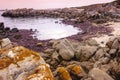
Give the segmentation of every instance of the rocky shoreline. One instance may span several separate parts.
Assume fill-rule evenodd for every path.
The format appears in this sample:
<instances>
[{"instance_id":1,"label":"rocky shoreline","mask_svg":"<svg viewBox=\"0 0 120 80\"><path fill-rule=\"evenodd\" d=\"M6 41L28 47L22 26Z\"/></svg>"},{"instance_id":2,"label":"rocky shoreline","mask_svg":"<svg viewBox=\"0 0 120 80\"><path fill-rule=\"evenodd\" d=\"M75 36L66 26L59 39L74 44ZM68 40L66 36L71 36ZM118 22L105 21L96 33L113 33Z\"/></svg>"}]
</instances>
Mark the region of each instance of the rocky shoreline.
<instances>
[{"instance_id":1,"label":"rocky shoreline","mask_svg":"<svg viewBox=\"0 0 120 80\"><path fill-rule=\"evenodd\" d=\"M56 10L43 10L25 9L9 10L4 12L2 16L9 17L27 17L40 16L44 17L63 18L63 23L68 24L70 24L83 30L83 33L79 33L79 34L68 37L64 39L54 40L41 41L37 39L35 39L30 35L34 33L34 32L30 30L19 30L16 28L12 29L4 27L4 23L0 23L0 34L1 42L0 47L1 45L0 52L0 80L34 80L38 79L43 80L119 80L120 78L120 63L119 65L120 59L120 33L117 37L116 35L110 33L113 31L113 28L107 26L109 24L103 25L103 23L114 21L112 22L119 22L120 18L120 5L118 5L115 0L114 2L105 4L100 4L82 7L58 9ZM113 36L114 38L109 39L105 44L104 48L100 46L95 39L91 39L93 38L91 37L100 36L103 35ZM41 53L37 53L33 51L26 49L27 48L40 52ZM10 45L4 46L2 46L6 44L5 43L11 44ZM4 38L10 38L8 39L2 39ZM24 46L25 47L20 47L20 46ZM101 42L102 44L105 42ZM12 42L9 41L11 40ZM42 74L45 73L47 74Z\"/></svg>"},{"instance_id":2,"label":"rocky shoreline","mask_svg":"<svg viewBox=\"0 0 120 80\"><path fill-rule=\"evenodd\" d=\"M91 39L85 41L79 42L74 41L69 39L53 40L49 41L50 45L51 43L51 48L49 48L40 53L35 52L31 50L25 48L21 46L19 46L12 44L9 39L3 39L1 40L0 57L0 80L34 80L38 79L43 80L87 80L119 80L120 76L120 64L119 66L120 57L119 53L120 49L120 36L109 40L106 45L105 47L101 47L95 40ZM20 66L15 66L18 65ZM3 73L4 71L4 75Z\"/></svg>"},{"instance_id":3,"label":"rocky shoreline","mask_svg":"<svg viewBox=\"0 0 120 80\"><path fill-rule=\"evenodd\" d=\"M63 20L62 22L66 24L69 24L79 28L80 30L81 28L83 32L76 35L74 35L70 37L67 38L74 38L74 39L79 41L93 37L102 35L107 34L109 35L113 30L112 28L108 28L108 27L104 25L105 26L101 25L101 24L113 21L114 22L119 22L120 18L120 14L118 13L120 13L119 4L118 5L116 1L113 2L104 4L99 4L87 6L81 7L67 8L59 9L43 10L27 9L26 8L22 9L8 10L3 13L2 16L7 17L32 17L36 16L47 17L58 18L62 18Z\"/></svg>"}]
</instances>

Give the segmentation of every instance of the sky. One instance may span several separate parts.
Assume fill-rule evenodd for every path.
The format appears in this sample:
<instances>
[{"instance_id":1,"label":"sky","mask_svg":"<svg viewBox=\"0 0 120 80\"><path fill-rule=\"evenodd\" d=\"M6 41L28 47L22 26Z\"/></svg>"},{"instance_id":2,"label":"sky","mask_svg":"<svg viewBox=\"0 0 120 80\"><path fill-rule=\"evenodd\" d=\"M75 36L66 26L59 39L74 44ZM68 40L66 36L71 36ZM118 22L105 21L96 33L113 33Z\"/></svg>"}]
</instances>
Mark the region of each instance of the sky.
<instances>
[{"instance_id":1,"label":"sky","mask_svg":"<svg viewBox=\"0 0 120 80\"><path fill-rule=\"evenodd\" d=\"M32 8L39 9L54 8L61 8L68 7L83 6L93 4L100 3L104 3L113 1L115 0L0 0L0 9L8 9L23 8Z\"/></svg>"}]
</instances>

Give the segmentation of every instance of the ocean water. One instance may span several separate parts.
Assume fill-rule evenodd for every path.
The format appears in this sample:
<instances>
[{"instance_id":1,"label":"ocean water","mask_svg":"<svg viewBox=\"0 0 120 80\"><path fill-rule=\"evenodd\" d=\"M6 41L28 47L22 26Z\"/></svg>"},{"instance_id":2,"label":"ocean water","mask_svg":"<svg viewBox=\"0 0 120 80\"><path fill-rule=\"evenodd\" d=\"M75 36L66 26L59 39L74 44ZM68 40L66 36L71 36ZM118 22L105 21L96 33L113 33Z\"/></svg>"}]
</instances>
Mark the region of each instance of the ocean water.
<instances>
[{"instance_id":1,"label":"ocean water","mask_svg":"<svg viewBox=\"0 0 120 80\"><path fill-rule=\"evenodd\" d=\"M77 34L77 33L81 32L81 30L77 28L73 27L75 26L63 24L61 21L61 19L47 18L38 17L26 18L8 18L0 16L0 21L0 22L4 22L5 26L8 27L12 28L25 29L29 30L32 29L34 31L36 31L35 34L31 35L35 38L37 38L40 40L57 39L58 39L66 37ZM2 12L0 12L0 14L1 16Z\"/></svg>"}]
</instances>

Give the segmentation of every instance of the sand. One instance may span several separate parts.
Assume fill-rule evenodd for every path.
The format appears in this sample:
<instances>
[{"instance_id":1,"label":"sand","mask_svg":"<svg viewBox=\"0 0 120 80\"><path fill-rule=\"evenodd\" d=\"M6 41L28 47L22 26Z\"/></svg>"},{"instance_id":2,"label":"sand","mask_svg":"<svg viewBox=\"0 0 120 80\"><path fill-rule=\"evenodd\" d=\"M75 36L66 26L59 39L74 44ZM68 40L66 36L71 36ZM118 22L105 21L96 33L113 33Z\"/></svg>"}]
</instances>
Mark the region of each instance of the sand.
<instances>
[{"instance_id":1,"label":"sand","mask_svg":"<svg viewBox=\"0 0 120 80\"><path fill-rule=\"evenodd\" d=\"M93 39L94 39L99 43L101 47L105 47L106 42L111 38L116 38L114 37L120 36L120 22L111 22L107 23L101 25L105 25L110 24L107 26L105 26L113 29L113 30L111 34L113 35L102 35L99 37L93 37Z\"/></svg>"}]
</instances>

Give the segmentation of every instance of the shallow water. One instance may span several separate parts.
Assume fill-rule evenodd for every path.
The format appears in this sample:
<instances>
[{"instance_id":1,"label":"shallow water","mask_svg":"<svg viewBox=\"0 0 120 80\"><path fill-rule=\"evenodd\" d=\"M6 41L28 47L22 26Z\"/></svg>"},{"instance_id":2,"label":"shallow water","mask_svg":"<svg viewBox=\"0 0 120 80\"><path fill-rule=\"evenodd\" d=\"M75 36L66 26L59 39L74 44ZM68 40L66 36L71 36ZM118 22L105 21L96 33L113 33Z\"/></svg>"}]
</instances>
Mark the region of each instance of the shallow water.
<instances>
[{"instance_id":1,"label":"shallow water","mask_svg":"<svg viewBox=\"0 0 120 80\"><path fill-rule=\"evenodd\" d=\"M61 20L62 19L47 18L36 17L30 18L8 18L0 16L0 21L3 22L4 22L5 26L8 27L12 28L25 29L29 29L27 30L33 29L31 30L36 31L34 35L31 35L35 38L38 38L40 40L55 39L58 39L66 37L77 34L77 33L82 32L77 28L76 28L71 25L67 25L62 23ZM1 12L0 12L1 15L3 13Z\"/></svg>"}]
</instances>

